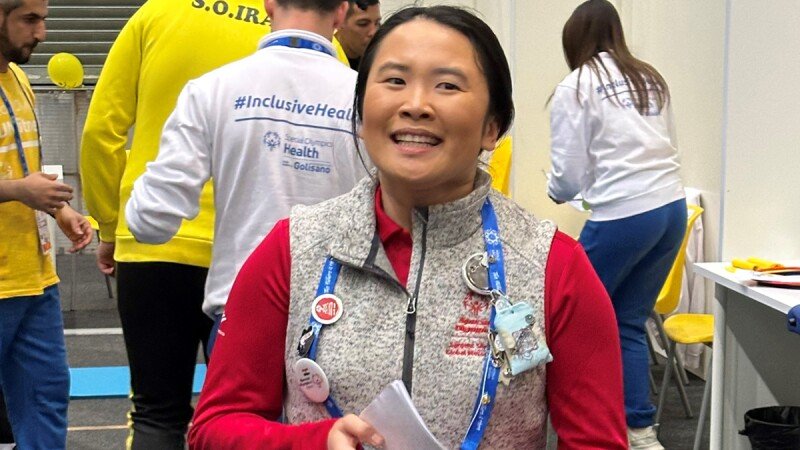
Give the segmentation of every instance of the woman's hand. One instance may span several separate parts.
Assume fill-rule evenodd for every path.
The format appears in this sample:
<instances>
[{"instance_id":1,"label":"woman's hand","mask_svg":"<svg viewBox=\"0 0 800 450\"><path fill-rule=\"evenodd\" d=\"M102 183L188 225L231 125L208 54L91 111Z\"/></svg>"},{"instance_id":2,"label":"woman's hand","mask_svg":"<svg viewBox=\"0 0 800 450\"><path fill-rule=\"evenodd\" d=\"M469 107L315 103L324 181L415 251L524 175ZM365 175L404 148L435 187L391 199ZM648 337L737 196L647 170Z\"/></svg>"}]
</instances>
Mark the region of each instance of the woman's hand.
<instances>
[{"instance_id":1,"label":"woman's hand","mask_svg":"<svg viewBox=\"0 0 800 450\"><path fill-rule=\"evenodd\" d=\"M358 446L361 443L375 447L382 447L384 443L383 437L378 434L374 428L354 414L348 414L335 422L328 435L327 444L328 450L355 450Z\"/></svg>"}]
</instances>

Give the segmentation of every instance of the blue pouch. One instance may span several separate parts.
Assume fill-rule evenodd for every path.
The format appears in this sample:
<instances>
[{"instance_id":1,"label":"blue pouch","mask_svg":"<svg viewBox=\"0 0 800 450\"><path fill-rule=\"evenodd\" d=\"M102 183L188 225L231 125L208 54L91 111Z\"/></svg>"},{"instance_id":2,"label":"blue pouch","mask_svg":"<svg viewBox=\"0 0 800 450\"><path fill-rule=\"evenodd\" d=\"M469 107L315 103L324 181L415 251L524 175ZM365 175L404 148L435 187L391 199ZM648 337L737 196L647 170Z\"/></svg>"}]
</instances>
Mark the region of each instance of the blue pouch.
<instances>
[{"instance_id":1,"label":"blue pouch","mask_svg":"<svg viewBox=\"0 0 800 450\"><path fill-rule=\"evenodd\" d=\"M527 302L519 302L514 304L507 303L503 305L498 303L496 307L495 326L496 333L494 345L497 350L504 352L507 368L511 370L509 376L514 376L554 360L546 344L545 337L534 331L534 310Z\"/></svg>"}]
</instances>

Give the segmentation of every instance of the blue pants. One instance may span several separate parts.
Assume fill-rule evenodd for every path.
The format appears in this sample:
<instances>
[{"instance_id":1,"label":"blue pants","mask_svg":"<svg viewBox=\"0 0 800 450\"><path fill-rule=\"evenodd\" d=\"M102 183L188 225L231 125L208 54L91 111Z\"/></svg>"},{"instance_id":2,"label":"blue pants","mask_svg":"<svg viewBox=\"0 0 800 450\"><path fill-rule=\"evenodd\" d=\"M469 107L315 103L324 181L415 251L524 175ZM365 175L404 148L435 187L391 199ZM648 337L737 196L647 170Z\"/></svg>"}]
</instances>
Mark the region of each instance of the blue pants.
<instances>
[{"instance_id":1,"label":"blue pants","mask_svg":"<svg viewBox=\"0 0 800 450\"><path fill-rule=\"evenodd\" d=\"M9 298L0 300L0 381L5 397L11 425L19 449L62 449L66 447L67 409L69 394L69 379L59 295L57 285L45 289L42 295Z\"/></svg>"},{"instance_id":2,"label":"blue pants","mask_svg":"<svg viewBox=\"0 0 800 450\"><path fill-rule=\"evenodd\" d=\"M630 428L639 428L653 425L655 408L650 400L649 383L649 359L645 325L677 254L686 230L687 216L686 202L682 199L644 213L621 219L609 221L588 221L583 228L579 239L612 301L618 323L622 352L625 406L627 423Z\"/></svg>"}]
</instances>

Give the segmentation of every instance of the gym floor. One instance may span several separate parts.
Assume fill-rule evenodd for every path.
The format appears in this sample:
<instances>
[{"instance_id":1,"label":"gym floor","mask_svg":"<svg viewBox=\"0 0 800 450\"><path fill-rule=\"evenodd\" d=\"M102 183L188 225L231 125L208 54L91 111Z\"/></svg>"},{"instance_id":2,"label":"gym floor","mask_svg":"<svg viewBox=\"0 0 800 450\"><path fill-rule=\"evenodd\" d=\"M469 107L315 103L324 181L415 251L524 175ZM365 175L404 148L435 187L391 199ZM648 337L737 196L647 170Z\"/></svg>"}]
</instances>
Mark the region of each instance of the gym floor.
<instances>
[{"instance_id":1,"label":"gym floor","mask_svg":"<svg viewBox=\"0 0 800 450\"><path fill-rule=\"evenodd\" d=\"M85 367L127 366L126 356L114 299L108 297L104 278L94 265L94 255L88 253L77 255L59 255L57 262L62 300L65 307L64 317L67 348L70 367L76 368ZM68 449L103 450L124 448L127 435L127 412L131 403L126 397L94 399L78 398L71 400L69 410ZM686 418L677 392L673 386L668 393L661 428L660 442L668 449L692 449L696 423L702 397L704 382L690 374L690 384L686 388L695 416L692 420ZM658 365L653 370L655 378L660 383L664 365ZM707 419L701 448L708 448L708 423Z\"/></svg>"}]
</instances>

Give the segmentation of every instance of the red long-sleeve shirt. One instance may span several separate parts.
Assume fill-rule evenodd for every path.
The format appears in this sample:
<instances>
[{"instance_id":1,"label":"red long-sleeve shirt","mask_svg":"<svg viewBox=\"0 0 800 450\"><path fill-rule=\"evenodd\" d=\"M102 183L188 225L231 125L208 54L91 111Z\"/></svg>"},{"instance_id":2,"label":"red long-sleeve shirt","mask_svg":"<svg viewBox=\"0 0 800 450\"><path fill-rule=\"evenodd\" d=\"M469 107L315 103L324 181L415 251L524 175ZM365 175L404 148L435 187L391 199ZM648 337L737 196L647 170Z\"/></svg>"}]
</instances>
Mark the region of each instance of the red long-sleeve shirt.
<instances>
[{"instance_id":1,"label":"red long-sleeve shirt","mask_svg":"<svg viewBox=\"0 0 800 450\"><path fill-rule=\"evenodd\" d=\"M288 219L279 222L242 267L230 295L205 382L189 436L191 449L326 449L328 433L335 420L290 425L276 422L281 413L285 378L285 341L288 316L291 260ZM563 233L557 231L549 254L545 277L545 312L546 340L555 359L547 367L546 392L553 426L559 438L559 449L628 449L624 415L621 360L617 328L611 303L581 246ZM376 208L378 234L399 280L405 284L409 271L412 243L410 234L393 222L383 211L377 195Z\"/></svg>"}]
</instances>

